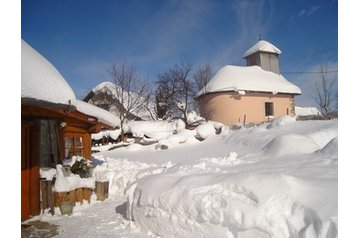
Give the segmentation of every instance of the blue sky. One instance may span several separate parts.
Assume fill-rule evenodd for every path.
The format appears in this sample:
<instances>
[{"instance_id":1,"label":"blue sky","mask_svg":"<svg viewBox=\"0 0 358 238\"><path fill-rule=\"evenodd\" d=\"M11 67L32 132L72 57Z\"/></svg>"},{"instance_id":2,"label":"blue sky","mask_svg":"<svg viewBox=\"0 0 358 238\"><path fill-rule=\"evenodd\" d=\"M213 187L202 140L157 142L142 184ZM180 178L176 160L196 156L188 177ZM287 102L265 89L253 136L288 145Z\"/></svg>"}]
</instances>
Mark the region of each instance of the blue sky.
<instances>
[{"instance_id":1,"label":"blue sky","mask_svg":"<svg viewBox=\"0 0 358 238\"><path fill-rule=\"evenodd\" d=\"M77 97L81 99L96 85L105 80L109 80L106 70L110 65L124 60L134 67L140 76L151 82L155 82L157 74L164 72L176 62L186 61L196 66L206 63L211 63L216 71L226 64L245 65L242 56L245 51L258 41L259 36L277 46L282 52L280 59L281 72L290 81L301 87L303 94L295 99L298 105L313 106L312 88L319 75L311 73L291 73L295 72L317 72L321 64L328 64L328 71L338 71L338 2L334 0L250 0L151 0L116 1L66 0L59 1L45 0L22 0L21 13L21 37L51 62L65 78L73 89ZM339 74L332 72L328 76L336 80Z\"/></svg>"}]
</instances>

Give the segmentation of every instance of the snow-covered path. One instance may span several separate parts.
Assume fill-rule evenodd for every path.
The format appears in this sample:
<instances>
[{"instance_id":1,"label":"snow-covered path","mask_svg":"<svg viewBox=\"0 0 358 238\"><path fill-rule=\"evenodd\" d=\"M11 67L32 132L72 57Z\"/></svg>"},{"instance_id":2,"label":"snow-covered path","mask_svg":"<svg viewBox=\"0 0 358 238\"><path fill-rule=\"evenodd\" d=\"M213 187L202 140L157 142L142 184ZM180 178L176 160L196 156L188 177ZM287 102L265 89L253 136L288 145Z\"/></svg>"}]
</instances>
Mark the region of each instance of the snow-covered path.
<instances>
[{"instance_id":1,"label":"snow-covered path","mask_svg":"<svg viewBox=\"0 0 358 238\"><path fill-rule=\"evenodd\" d=\"M92 201L92 204L87 204L86 202L82 205L77 204L74 208L72 216L66 216L57 215L53 216L49 215L43 215L41 219L53 224L60 226L58 230L59 234L58 237L87 237L91 238L98 237L136 237L145 238L149 236L139 230L134 223L123 218L122 214L124 214L126 201L125 197L113 196L104 201ZM58 215L61 212L57 211Z\"/></svg>"}]
</instances>

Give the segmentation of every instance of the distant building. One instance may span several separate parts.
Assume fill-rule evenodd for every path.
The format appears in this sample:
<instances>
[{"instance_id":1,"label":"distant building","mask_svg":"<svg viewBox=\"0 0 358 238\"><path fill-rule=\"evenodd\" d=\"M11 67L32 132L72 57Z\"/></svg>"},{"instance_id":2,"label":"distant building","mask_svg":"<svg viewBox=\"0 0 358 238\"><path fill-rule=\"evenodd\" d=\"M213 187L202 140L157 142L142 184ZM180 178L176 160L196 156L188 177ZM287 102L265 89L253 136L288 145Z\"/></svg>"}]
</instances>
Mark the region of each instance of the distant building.
<instances>
[{"instance_id":1,"label":"distant building","mask_svg":"<svg viewBox=\"0 0 358 238\"><path fill-rule=\"evenodd\" d=\"M140 110L135 113L129 113L126 108L126 105L124 105L118 101L117 95L116 91L118 86L113 83L114 82L104 81L96 86L84 97L83 101L87 102L110 112L118 117L124 112L128 114L127 119L130 120L152 120L151 114L149 110L152 110L153 105L149 102L148 108L144 108ZM140 104L147 104L146 100L143 98L137 102ZM138 97L135 94L134 98ZM134 94L132 91L130 94ZM124 99L125 102L128 99Z\"/></svg>"},{"instance_id":2,"label":"distant building","mask_svg":"<svg viewBox=\"0 0 358 238\"><path fill-rule=\"evenodd\" d=\"M275 117L285 115L295 115L295 107L294 96L302 94L300 88L289 82L280 74L279 59L281 52L277 47L266 41L261 40L245 52L244 56L247 66L239 66L227 65L220 69L208 83L205 87L198 92L197 98L201 115L208 120L218 121L228 125L233 125L241 123L260 123L271 120Z\"/></svg>"}]
</instances>

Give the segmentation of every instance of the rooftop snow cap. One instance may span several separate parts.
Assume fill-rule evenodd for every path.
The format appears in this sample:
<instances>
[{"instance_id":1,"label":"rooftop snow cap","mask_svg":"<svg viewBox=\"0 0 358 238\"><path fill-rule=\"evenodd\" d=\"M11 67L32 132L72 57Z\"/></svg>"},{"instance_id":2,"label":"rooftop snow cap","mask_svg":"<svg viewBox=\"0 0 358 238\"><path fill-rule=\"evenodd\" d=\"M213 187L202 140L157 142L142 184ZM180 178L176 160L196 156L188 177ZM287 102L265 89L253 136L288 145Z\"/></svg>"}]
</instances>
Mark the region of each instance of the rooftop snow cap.
<instances>
[{"instance_id":1,"label":"rooftop snow cap","mask_svg":"<svg viewBox=\"0 0 358 238\"><path fill-rule=\"evenodd\" d=\"M76 102L76 98L74 92L63 77L53 65L23 40L21 40L21 97L26 98L45 101L52 103L68 105L70 99L73 106Z\"/></svg>"},{"instance_id":2,"label":"rooftop snow cap","mask_svg":"<svg viewBox=\"0 0 358 238\"><path fill-rule=\"evenodd\" d=\"M283 76L272 72L266 71L262 69L258 66L238 66L226 65L217 72L204 88L197 93L196 98L207 93L230 91L245 92L245 91L264 92L269 92L274 94L279 93L297 94L301 94L300 88L286 80Z\"/></svg>"},{"instance_id":3,"label":"rooftop snow cap","mask_svg":"<svg viewBox=\"0 0 358 238\"><path fill-rule=\"evenodd\" d=\"M264 52L274 53L279 55L281 52L277 47L270 43L264 40L261 40L257 42L257 43L244 53L243 58L245 58L259 51Z\"/></svg>"}]
</instances>

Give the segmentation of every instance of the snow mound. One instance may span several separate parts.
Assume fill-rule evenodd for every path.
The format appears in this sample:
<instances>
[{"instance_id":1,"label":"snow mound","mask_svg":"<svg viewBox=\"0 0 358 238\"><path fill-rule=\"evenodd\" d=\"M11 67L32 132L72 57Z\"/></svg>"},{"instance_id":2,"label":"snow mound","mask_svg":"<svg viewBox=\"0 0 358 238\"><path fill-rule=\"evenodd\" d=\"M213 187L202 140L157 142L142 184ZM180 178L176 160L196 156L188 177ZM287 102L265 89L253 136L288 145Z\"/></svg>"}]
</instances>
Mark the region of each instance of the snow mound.
<instances>
[{"instance_id":1,"label":"snow mound","mask_svg":"<svg viewBox=\"0 0 358 238\"><path fill-rule=\"evenodd\" d=\"M98 181L109 181L109 194L119 194L124 195L126 191L131 185L144 176L152 173L150 169L155 165L145 163L129 161L125 159L123 160L117 160L110 158L105 159L101 156L95 156L96 160L100 161L97 166L94 167L93 172L93 177Z\"/></svg>"},{"instance_id":2,"label":"snow mound","mask_svg":"<svg viewBox=\"0 0 358 238\"><path fill-rule=\"evenodd\" d=\"M259 195L244 187L223 182L216 183L199 186L190 184L194 178L188 177L177 178L167 176L165 180L150 179L150 182L143 185L138 185L130 197L127 213L138 225L146 231L165 237L269 237L281 238L292 237L324 237L330 227L330 235L336 238L336 233L331 229L337 226L334 222L323 223L315 211L284 193L280 193L269 196L267 200L260 200ZM158 188L156 193L148 193L148 191L157 187L167 187L166 191ZM196 177L200 181L204 180L200 177Z\"/></svg>"},{"instance_id":3,"label":"snow mound","mask_svg":"<svg viewBox=\"0 0 358 238\"><path fill-rule=\"evenodd\" d=\"M320 151L323 154L331 157L332 158L338 158L338 137L336 137L331 140L331 141L327 143L327 145L323 147Z\"/></svg>"},{"instance_id":4,"label":"snow mound","mask_svg":"<svg viewBox=\"0 0 358 238\"><path fill-rule=\"evenodd\" d=\"M282 156L294 154L306 154L314 152L320 149L320 148L314 140L309 137L303 135L293 134L289 134L285 135L282 135L278 136L271 141L265 146L264 153L265 154L272 156Z\"/></svg>"},{"instance_id":5,"label":"snow mound","mask_svg":"<svg viewBox=\"0 0 358 238\"><path fill-rule=\"evenodd\" d=\"M173 131L177 130L181 130L181 124L176 122L177 121L172 122L164 121L132 121L128 123L128 132L132 133L134 137L139 137L141 138L145 136L155 139L159 140L160 139L168 137L168 136L173 134Z\"/></svg>"},{"instance_id":6,"label":"snow mound","mask_svg":"<svg viewBox=\"0 0 358 238\"><path fill-rule=\"evenodd\" d=\"M56 179L54 187L54 191L57 192L66 192L79 188L90 188L94 189L95 187L95 182L94 178L81 178L79 175L75 174L70 174L70 176L66 177L63 175L62 168L62 164L61 166L60 164L56 166Z\"/></svg>"},{"instance_id":7,"label":"snow mound","mask_svg":"<svg viewBox=\"0 0 358 238\"><path fill-rule=\"evenodd\" d=\"M216 134L216 130L213 124L211 123L205 123L207 124L199 125L196 129L196 135L198 139L204 140Z\"/></svg>"},{"instance_id":8,"label":"snow mound","mask_svg":"<svg viewBox=\"0 0 358 238\"><path fill-rule=\"evenodd\" d=\"M294 123L296 121L296 117L288 116L281 116L276 118L275 118L273 122L267 126L267 128L271 128L283 126Z\"/></svg>"},{"instance_id":9,"label":"snow mound","mask_svg":"<svg viewBox=\"0 0 358 238\"><path fill-rule=\"evenodd\" d=\"M242 163L243 161L238 158L238 154L235 152L229 152L228 155L223 158L210 158L200 159L203 161L208 161L215 164L224 166L235 165Z\"/></svg>"}]
</instances>

